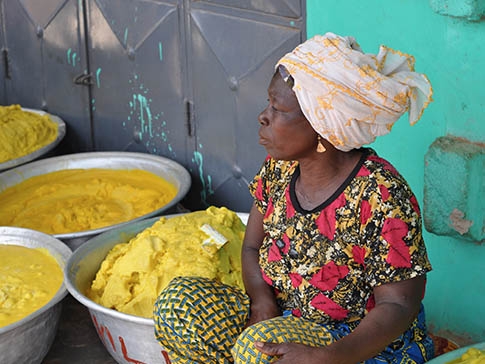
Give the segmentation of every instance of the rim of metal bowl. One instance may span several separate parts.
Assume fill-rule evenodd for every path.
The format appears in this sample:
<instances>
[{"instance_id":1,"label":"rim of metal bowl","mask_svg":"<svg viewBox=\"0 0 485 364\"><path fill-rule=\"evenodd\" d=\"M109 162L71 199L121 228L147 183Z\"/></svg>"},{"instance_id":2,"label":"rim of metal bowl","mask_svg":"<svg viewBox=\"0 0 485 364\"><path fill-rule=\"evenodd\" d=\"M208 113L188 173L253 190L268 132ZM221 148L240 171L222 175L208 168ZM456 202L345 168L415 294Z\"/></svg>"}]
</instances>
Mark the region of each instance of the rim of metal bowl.
<instances>
[{"instance_id":1,"label":"rim of metal bowl","mask_svg":"<svg viewBox=\"0 0 485 364\"><path fill-rule=\"evenodd\" d=\"M149 326L154 325L153 319L129 314L105 307L95 302L84 295L76 286L74 282L78 269L75 268L81 263L80 257L84 257L86 252L92 251L92 247L101 248L104 241L104 245L110 245L110 249L116 244L129 241L130 239L143 230L151 226L162 217L152 218L130 223L126 226L115 228L94 237L90 239L74 251L67 262L65 270L65 281L67 289L72 296L90 310L92 309L113 317ZM246 226L249 213L237 212L237 214ZM178 216L186 215L187 213L163 215L166 219ZM121 241L114 241L115 238L121 236L122 233L125 238ZM99 264L106 258L104 256ZM99 266L95 273L99 270Z\"/></svg>"},{"instance_id":2,"label":"rim of metal bowl","mask_svg":"<svg viewBox=\"0 0 485 364\"><path fill-rule=\"evenodd\" d=\"M0 163L0 171L9 169L27 163L36 159L47 153L53 149L61 142L64 137L66 133L66 125L64 121L59 117L55 115L46 112L42 110L26 108L21 107L21 110L29 112L36 113L40 115L49 115L52 121L56 123L58 127L58 133L56 139L43 147L36 150L26 155L13 159Z\"/></svg>"},{"instance_id":3,"label":"rim of metal bowl","mask_svg":"<svg viewBox=\"0 0 485 364\"><path fill-rule=\"evenodd\" d=\"M472 348L476 348L480 350L485 350L485 341L483 342L477 343L465 346L435 357L435 358L431 359L428 363L433 364L437 364L441 363L443 364L451 362L451 361L460 357L467 351Z\"/></svg>"},{"instance_id":4,"label":"rim of metal bowl","mask_svg":"<svg viewBox=\"0 0 485 364\"><path fill-rule=\"evenodd\" d=\"M176 205L188 192L191 186L191 177L187 169L177 162L171 159L161 156L146 153L132 152L87 152L83 153L71 154L48 158L32 162L1 173L0 177L12 176L17 182L4 187L0 178L0 192L5 189L32 177L46 173L43 168L58 163L58 168L50 170L49 172L65 169L86 168L97 168L120 169L120 166L110 165L110 162L119 161L129 158L133 163L134 169L137 161L143 161L158 166L163 165L166 169L171 171L179 183L176 195L165 205L156 210L128 221L100 228L67 233L53 234L54 237L62 240L65 239L80 238L93 235L97 235L101 233L133 222L142 220L153 216L158 215ZM82 165L90 162L95 160L98 165L95 167L82 167ZM168 180L170 176L158 174L154 171L150 171ZM168 181L172 183L176 181Z\"/></svg>"},{"instance_id":5,"label":"rim of metal bowl","mask_svg":"<svg viewBox=\"0 0 485 364\"><path fill-rule=\"evenodd\" d=\"M56 260L64 272L68 261L72 255L72 251L66 244L50 235L34 230L16 227L0 226L0 245L19 245L31 248L37 248L39 247L48 249L50 253ZM0 328L0 335L4 333L12 330L30 321L51 308L61 301L68 293L65 276L63 276L63 281L60 287L50 301L27 316L6 326Z\"/></svg>"}]
</instances>

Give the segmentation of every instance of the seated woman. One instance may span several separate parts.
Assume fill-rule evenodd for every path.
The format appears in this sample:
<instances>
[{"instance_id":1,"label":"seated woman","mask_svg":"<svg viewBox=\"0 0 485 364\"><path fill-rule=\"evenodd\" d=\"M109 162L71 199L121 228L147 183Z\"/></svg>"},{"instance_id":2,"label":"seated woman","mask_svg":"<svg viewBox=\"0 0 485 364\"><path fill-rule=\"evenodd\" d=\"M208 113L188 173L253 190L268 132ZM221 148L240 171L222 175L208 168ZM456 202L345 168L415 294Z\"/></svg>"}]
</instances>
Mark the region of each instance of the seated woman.
<instances>
[{"instance_id":1,"label":"seated woman","mask_svg":"<svg viewBox=\"0 0 485 364\"><path fill-rule=\"evenodd\" d=\"M249 188L254 198L243 246L242 261L245 292L203 278L181 277L174 280L160 295L155 306L156 338L169 351L172 363L411 363L423 363L433 357L433 344L427 333L422 302L427 274L431 269L422 236L422 224L417 200L406 181L391 164L365 145L373 142L377 136L387 134L395 122L407 111L411 123L415 124L431 99L432 87L424 75L414 72L413 57L385 47L376 55L364 54L353 38L327 34L309 39L279 61L268 89L269 104L259 117L259 140L269 154Z\"/></svg>"}]
</instances>

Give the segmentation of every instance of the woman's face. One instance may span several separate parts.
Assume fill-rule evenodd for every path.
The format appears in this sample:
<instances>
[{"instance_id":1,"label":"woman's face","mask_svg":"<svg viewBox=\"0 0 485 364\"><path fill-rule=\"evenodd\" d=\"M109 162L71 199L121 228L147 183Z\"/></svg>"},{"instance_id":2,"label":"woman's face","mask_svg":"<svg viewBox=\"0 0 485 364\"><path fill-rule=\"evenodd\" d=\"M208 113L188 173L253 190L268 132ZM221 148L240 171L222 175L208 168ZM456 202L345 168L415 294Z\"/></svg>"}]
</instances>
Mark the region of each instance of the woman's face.
<instances>
[{"instance_id":1,"label":"woman's face","mask_svg":"<svg viewBox=\"0 0 485 364\"><path fill-rule=\"evenodd\" d=\"M264 146L268 153L275 159L290 160L297 160L315 151L317 140L316 132L313 129L302 112L295 94L288 84L284 81L278 71L271 80L268 90L268 105L259 115L258 120L260 124L259 135L259 143Z\"/></svg>"}]
</instances>

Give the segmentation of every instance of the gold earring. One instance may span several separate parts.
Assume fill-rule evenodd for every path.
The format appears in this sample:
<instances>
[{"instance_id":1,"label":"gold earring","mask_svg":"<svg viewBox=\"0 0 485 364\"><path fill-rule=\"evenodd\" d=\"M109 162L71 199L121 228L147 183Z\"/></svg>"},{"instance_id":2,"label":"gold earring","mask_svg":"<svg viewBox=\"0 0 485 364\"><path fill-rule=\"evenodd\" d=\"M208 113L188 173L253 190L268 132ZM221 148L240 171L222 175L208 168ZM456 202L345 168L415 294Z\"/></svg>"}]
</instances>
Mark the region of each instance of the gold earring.
<instances>
[{"instance_id":1,"label":"gold earring","mask_svg":"<svg viewBox=\"0 0 485 364\"><path fill-rule=\"evenodd\" d=\"M316 151L319 153L324 153L326 150L325 146L323 145L321 136L319 134L317 138L318 140Z\"/></svg>"}]
</instances>

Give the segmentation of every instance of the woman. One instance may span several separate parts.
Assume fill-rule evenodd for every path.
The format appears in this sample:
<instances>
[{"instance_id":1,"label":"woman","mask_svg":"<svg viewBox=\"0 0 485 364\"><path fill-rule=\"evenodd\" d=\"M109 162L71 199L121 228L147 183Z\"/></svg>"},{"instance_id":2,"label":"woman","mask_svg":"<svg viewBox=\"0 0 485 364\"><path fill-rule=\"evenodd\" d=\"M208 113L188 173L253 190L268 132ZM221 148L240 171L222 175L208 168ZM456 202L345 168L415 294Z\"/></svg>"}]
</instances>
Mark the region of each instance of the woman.
<instances>
[{"instance_id":1,"label":"woman","mask_svg":"<svg viewBox=\"0 0 485 364\"><path fill-rule=\"evenodd\" d=\"M231 363L229 348L236 363L423 363L433 356L432 340L427 336L422 303L427 272L431 270L421 233L420 213L416 199L408 185L391 164L363 145L371 143L376 136L388 133L396 120L408 110L411 124L416 122L431 99L432 90L426 76L413 72L413 58L382 46L377 56L363 54L353 38L328 33L308 40L279 61L268 89L269 104L259 117L261 142L269 155L249 188L255 199L249 218L243 247L242 264L246 294L220 284L198 279L182 279L172 284L168 294L162 293L156 305L156 338L173 352L173 362ZM199 304L182 313L157 313L185 294ZM201 312L204 305L223 309L223 313ZM166 337L183 332L172 340Z\"/></svg>"}]
</instances>

